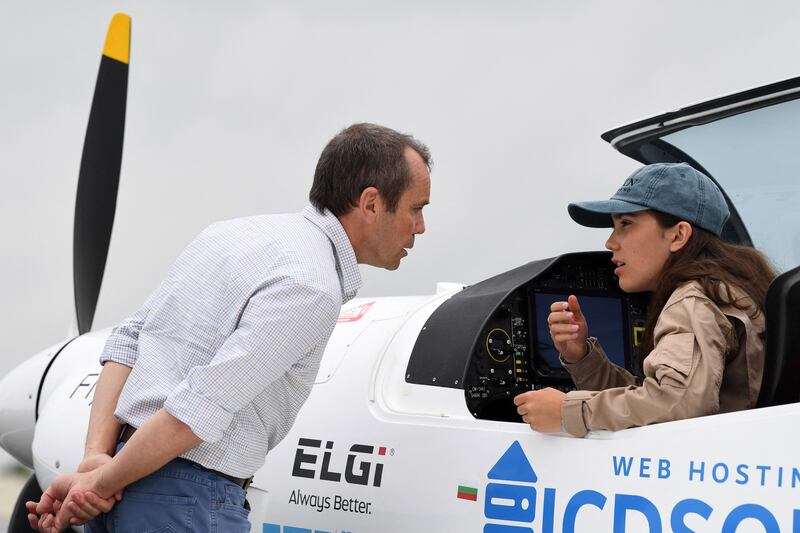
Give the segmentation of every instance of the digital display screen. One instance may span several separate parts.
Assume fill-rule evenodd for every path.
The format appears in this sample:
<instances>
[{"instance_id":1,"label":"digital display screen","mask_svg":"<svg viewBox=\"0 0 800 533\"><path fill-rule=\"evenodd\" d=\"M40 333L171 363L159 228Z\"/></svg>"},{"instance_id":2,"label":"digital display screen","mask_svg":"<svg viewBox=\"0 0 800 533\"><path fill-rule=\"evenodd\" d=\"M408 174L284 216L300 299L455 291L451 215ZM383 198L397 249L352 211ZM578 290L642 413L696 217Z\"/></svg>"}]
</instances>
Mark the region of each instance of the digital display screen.
<instances>
[{"instance_id":1,"label":"digital display screen","mask_svg":"<svg viewBox=\"0 0 800 533\"><path fill-rule=\"evenodd\" d=\"M611 361L621 367L625 368L625 322L623 313L624 309L622 298L615 296L590 296L577 294L578 302L587 322L589 335L597 338ZM534 317L535 331L533 337L533 344L540 359L549 367L555 369L562 369L557 351L550 336L547 320L552 304L558 301L566 301L568 296L573 293L531 292L531 310Z\"/></svg>"}]
</instances>

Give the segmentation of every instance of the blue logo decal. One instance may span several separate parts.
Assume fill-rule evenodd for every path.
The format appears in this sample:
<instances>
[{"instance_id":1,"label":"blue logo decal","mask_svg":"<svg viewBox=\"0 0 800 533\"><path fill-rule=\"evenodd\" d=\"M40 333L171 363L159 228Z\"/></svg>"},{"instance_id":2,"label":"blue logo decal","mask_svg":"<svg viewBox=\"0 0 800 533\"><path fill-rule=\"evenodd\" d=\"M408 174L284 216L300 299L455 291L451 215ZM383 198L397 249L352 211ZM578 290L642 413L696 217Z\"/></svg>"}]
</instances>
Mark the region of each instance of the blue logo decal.
<instances>
[{"instance_id":1,"label":"blue logo decal","mask_svg":"<svg viewBox=\"0 0 800 533\"><path fill-rule=\"evenodd\" d=\"M628 533L629 515L638 515L635 532L662 533L666 523L674 533L695 533L686 524L686 519L690 514L708 522L714 510L711 504L699 499L685 498L661 507L644 495L619 493L607 494L591 489L578 490L567 497L562 515L556 516L557 489L550 487L539 487L543 495L537 517L537 488L533 485L539 479L518 441L514 441L487 474L484 508L485 524L482 533L534 533L533 525L538 519L539 523L535 530L539 533L553 533L559 529L564 533L576 533L579 514L593 513L592 519L607 522L603 529L618 533ZM781 533L780 520L791 521L790 531L800 533L800 509L787 509L784 505L772 510L756 503L740 503L732 508L722 508L720 533L735 533L743 521L759 522L766 533ZM673 465L666 459L659 459L657 472L650 473L652 458L642 458L638 476L643 478L670 479ZM612 459L612 473L618 477L630 477L634 459L619 460L615 455ZM689 468L688 478L690 482L696 474L702 483L704 462L698 470L693 460ZM748 466L740 463L736 469L742 475L741 468ZM647 523L646 530L641 529L642 519ZM721 483L716 474L712 471L715 482ZM758 469L769 470L768 465Z\"/></svg>"},{"instance_id":2,"label":"blue logo decal","mask_svg":"<svg viewBox=\"0 0 800 533\"><path fill-rule=\"evenodd\" d=\"M535 516L536 498L536 488L530 485L538 480L537 476L518 441L514 441L489 472L487 477L495 482L488 483L486 487L484 507L484 514L487 519L508 521L529 524L533 522ZM484 527L484 533L533 533L532 528L503 524L487 523Z\"/></svg>"},{"instance_id":3,"label":"blue logo decal","mask_svg":"<svg viewBox=\"0 0 800 533\"><path fill-rule=\"evenodd\" d=\"M262 533L335 533L335 531L331 532L322 530L289 526L270 523L262 523ZM353 533L351 532L342 530L340 533Z\"/></svg>"},{"instance_id":4,"label":"blue logo decal","mask_svg":"<svg viewBox=\"0 0 800 533\"><path fill-rule=\"evenodd\" d=\"M485 512L485 518L528 523L533 521L535 513L536 488L525 486L490 483L486 487Z\"/></svg>"},{"instance_id":5,"label":"blue logo decal","mask_svg":"<svg viewBox=\"0 0 800 533\"><path fill-rule=\"evenodd\" d=\"M526 483L534 483L538 480L537 476L518 441L513 443L488 473L488 478L493 480L516 481Z\"/></svg>"},{"instance_id":6,"label":"blue logo decal","mask_svg":"<svg viewBox=\"0 0 800 533\"><path fill-rule=\"evenodd\" d=\"M524 527L513 526L509 525L493 524L486 524L484 528L484 533L531 533L532 529Z\"/></svg>"}]
</instances>

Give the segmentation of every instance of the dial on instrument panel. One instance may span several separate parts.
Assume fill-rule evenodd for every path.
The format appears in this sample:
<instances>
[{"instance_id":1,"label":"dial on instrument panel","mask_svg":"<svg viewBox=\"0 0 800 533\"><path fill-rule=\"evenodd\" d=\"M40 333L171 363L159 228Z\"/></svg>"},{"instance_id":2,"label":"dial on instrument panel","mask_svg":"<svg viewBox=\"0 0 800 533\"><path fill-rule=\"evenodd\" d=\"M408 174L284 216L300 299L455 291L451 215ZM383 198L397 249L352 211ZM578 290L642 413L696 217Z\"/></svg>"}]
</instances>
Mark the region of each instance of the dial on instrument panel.
<instances>
[{"instance_id":1,"label":"dial on instrument panel","mask_svg":"<svg viewBox=\"0 0 800 533\"><path fill-rule=\"evenodd\" d=\"M511 337L508 332L500 328L495 328L490 331L486 337L486 349L491 359L498 363L502 363L508 360L511 355L513 350Z\"/></svg>"}]
</instances>

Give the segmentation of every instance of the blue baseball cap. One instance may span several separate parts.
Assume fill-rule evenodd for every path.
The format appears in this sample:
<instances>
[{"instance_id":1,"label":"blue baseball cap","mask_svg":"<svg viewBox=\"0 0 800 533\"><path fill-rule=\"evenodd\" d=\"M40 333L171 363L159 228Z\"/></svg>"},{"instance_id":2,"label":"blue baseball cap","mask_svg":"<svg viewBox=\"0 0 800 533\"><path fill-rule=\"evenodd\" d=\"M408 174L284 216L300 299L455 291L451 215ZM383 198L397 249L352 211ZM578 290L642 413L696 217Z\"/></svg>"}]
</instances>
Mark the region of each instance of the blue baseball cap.
<instances>
[{"instance_id":1,"label":"blue baseball cap","mask_svg":"<svg viewBox=\"0 0 800 533\"><path fill-rule=\"evenodd\" d=\"M725 198L716 184L707 176L685 163L658 163L645 166L632 173L610 200L572 203L567 206L570 217L579 224L589 227L613 227L612 214L632 213L647 210L656 210L679 218L719 236L730 214Z\"/></svg>"}]
</instances>

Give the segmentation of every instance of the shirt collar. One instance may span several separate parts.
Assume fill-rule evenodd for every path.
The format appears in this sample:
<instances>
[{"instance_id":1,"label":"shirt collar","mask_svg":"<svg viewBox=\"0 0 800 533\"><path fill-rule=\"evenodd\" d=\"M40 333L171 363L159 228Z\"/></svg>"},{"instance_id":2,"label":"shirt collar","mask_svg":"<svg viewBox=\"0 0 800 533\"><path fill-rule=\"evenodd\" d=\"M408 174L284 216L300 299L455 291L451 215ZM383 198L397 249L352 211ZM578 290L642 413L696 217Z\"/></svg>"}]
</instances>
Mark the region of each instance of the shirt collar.
<instances>
[{"instance_id":1,"label":"shirt collar","mask_svg":"<svg viewBox=\"0 0 800 533\"><path fill-rule=\"evenodd\" d=\"M325 208L322 213L310 205L304 208L302 212L303 216L322 230L333 244L337 263L336 267L339 274L342 288L342 304L353 298L362 284L362 280L352 245L343 227L337 217Z\"/></svg>"}]
</instances>

